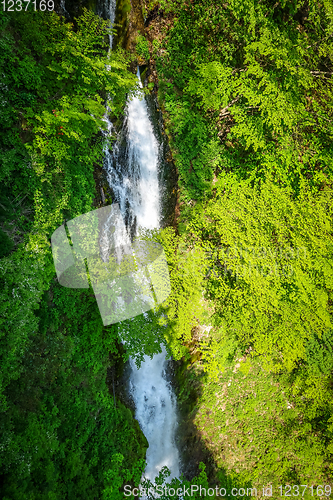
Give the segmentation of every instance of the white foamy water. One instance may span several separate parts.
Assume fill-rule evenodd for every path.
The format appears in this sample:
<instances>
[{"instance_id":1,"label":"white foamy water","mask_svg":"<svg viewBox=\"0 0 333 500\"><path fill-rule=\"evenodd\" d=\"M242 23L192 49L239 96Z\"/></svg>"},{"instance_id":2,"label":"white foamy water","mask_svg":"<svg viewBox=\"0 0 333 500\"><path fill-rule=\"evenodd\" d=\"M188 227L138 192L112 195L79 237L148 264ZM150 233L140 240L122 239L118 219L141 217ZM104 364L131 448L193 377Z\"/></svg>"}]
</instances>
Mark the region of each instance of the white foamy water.
<instances>
[{"instance_id":1,"label":"white foamy water","mask_svg":"<svg viewBox=\"0 0 333 500\"><path fill-rule=\"evenodd\" d=\"M125 111L124 125L117 142L113 146L113 152L106 150L105 165L109 184L124 216L132 237L136 233L138 228L154 229L159 227L160 213L160 202L158 178L158 144L153 132L152 124L150 123L146 101L142 98L136 97L128 101ZM107 118L108 133L112 133L113 127ZM137 75L140 86L142 86L138 69Z\"/></svg>"},{"instance_id":2,"label":"white foamy water","mask_svg":"<svg viewBox=\"0 0 333 500\"><path fill-rule=\"evenodd\" d=\"M174 438L177 422L175 407L175 398L171 386L166 382L165 373L165 357L166 353L164 349L162 353L155 355L152 360L147 356L139 370L131 359L131 366L132 370L130 383L136 406L136 417L149 443L149 447L147 451L147 465L144 476L153 481L163 466L167 466L171 472L171 478L179 476L179 462L178 451L174 442Z\"/></svg>"},{"instance_id":3,"label":"white foamy water","mask_svg":"<svg viewBox=\"0 0 333 500\"><path fill-rule=\"evenodd\" d=\"M127 183L132 189L132 208L136 215L137 219L137 226L145 228L151 229L159 227L159 217L160 207L158 178L157 174L158 162L158 146L148 115L147 105L144 99L135 98L128 102L127 110L129 155L128 160L129 164L132 164L139 174L135 176L137 185L134 186L129 178L126 178ZM139 69L137 74L141 87Z\"/></svg>"}]
</instances>

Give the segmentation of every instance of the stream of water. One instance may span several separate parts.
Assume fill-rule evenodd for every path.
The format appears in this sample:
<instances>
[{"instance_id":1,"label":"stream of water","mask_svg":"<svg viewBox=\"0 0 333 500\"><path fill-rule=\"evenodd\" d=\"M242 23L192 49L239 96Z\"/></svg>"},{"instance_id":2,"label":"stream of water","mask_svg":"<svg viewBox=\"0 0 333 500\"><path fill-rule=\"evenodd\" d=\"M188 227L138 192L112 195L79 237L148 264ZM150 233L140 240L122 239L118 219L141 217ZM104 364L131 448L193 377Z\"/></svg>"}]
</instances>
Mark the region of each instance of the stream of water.
<instances>
[{"instance_id":1,"label":"stream of water","mask_svg":"<svg viewBox=\"0 0 333 500\"><path fill-rule=\"evenodd\" d=\"M123 231L116 235L117 246L126 245L137 233L140 228L152 229L159 228L161 204L160 199L161 187L158 180L159 156L159 145L155 136L149 117L147 104L144 98L137 97L127 101L123 126L118 138L112 149L106 148L105 153L104 166L113 195L113 202L118 203L127 227L127 235ZM176 405L175 396L166 376L166 353L163 348L162 353L155 355L151 360L147 355L139 370L130 358L131 373L129 387L135 404L137 420L149 443L146 457L147 465L144 476L153 481L163 466L167 466L171 473L170 479L179 476L179 455L175 440L175 434L177 426ZM114 21L114 1L109 1L110 19ZM113 126L106 114L108 134L112 134ZM137 76L141 87L140 73L138 68Z\"/></svg>"}]
</instances>

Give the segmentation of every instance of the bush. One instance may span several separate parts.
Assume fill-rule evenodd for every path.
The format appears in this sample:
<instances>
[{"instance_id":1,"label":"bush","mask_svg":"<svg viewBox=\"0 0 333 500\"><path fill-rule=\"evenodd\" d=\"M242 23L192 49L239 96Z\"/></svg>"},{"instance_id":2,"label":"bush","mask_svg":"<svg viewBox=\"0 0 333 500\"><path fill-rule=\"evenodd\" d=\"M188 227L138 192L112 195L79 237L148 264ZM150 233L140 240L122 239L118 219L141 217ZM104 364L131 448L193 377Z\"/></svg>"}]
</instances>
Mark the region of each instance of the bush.
<instances>
[{"instance_id":1,"label":"bush","mask_svg":"<svg viewBox=\"0 0 333 500\"><path fill-rule=\"evenodd\" d=\"M137 53L146 60L148 61L150 59L149 46L148 42L143 35L139 35L137 39L137 43L136 48Z\"/></svg>"}]
</instances>

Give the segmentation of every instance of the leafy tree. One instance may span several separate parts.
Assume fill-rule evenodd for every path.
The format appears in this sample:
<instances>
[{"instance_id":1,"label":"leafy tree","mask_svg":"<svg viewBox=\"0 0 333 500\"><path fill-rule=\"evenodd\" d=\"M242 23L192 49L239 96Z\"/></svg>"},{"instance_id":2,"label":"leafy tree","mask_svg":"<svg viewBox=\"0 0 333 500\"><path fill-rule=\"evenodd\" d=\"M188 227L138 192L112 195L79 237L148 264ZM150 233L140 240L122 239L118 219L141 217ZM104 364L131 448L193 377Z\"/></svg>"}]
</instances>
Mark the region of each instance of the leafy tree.
<instances>
[{"instance_id":1,"label":"leafy tree","mask_svg":"<svg viewBox=\"0 0 333 500\"><path fill-rule=\"evenodd\" d=\"M49 239L53 231L67 219L93 209L95 186L93 175L95 163L101 160L104 146L100 132L106 110L106 96L110 96L113 114L120 114L127 94L135 91L135 76L126 70L127 60L124 54L108 53L107 36L110 32L107 23L86 10L78 20L75 28L54 13L28 12L1 13L1 47L0 64L2 76L0 154L1 170L0 215L2 248L0 264L1 312L0 356L1 360L1 411L0 415L1 441L1 494L4 499L38 498L43 499L95 499L110 489L110 481L120 485L142 474L147 443L131 413L121 402L110 397L106 380L108 371L121 363L121 351L116 328L104 328L92 290L70 290L54 284L55 273Z\"/></svg>"},{"instance_id":2,"label":"leafy tree","mask_svg":"<svg viewBox=\"0 0 333 500\"><path fill-rule=\"evenodd\" d=\"M250 1L212 2L201 0L197 2L144 2L147 9L159 4L167 13L167 31L156 54L159 83L158 97L166 119L166 128L179 176L180 191L178 229L181 236L163 236L169 261L173 290L166 311L171 322L166 334L174 355L189 358L180 373L180 393L183 399L197 388L197 397L191 414L216 464L215 477L256 484L272 481L321 484L330 481L332 443L332 363L331 348L332 326L332 213L331 209L332 163L332 3L297 0L293 2ZM193 254L206 256L191 275L191 286L177 286L177 277L184 283L188 262ZM192 314L193 296L199 312ZM184 310L185 320L177 308Z\"/></svg>"},{"instance_id":3,"label":"leafy tree","mask_svg":"<svg viewBox=\"0 0 333 500\"><path fill-rule=\"evenodd\" d=\"M317 188L330 182L332 157L331 80L333 66L331 45L332 11L328 2L321 4L301 1L273 5L270 1L261 2L236 0L227 4L219 2L213 4L204 0L194 3L170 2L174 21L164 41L164 49L157 61L160 78L160 97L169 116L171 135L184 201L208 197L214 176L223 170L235 172L239 178L266 178L267 174L273 174L275 182L299 190L303 177L307 178L312 186Z\"/></svg>"},{"instance_id":4,"label":"leafy tree","mask_svg":"<svg viewBox=\"0 0 333 500\"><path fill-rule=\"evenodd\" d=\"M206 286L207 292L214 302L216 324L226 333L221 336L235 337L244 349L251 347L256 354L263 357L263 363L276 371L285 366L289 371L302 359L306 357L306 341L316 334L320 337L331 329L331 295L332 263L329 256L332 244L331 235L331 193L329 189L313 196L306 190L299 200L294 200L286 190L276 186L271 182L261 183L260 187L253 188L246 182L235 182L228 176L216 184L217 196L206 205L204 211L196 210L188 226L192 238L199 238L208 250L212 251L210 276Z\"/></svg>"}]
</instances>

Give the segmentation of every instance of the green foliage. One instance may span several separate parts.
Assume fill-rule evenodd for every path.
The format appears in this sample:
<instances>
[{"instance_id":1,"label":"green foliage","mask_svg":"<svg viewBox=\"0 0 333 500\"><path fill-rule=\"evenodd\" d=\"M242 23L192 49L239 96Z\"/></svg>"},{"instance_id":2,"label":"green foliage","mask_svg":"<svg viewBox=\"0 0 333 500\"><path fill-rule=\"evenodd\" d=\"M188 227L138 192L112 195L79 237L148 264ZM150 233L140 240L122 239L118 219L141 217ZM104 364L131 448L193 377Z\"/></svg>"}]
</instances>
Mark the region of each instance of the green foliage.
<instances>
[{"instance_id":1,"label":"green foliage","mask_svg":"<svg viewBox=\"0 0 333 500\"><path fill-rule=\"evenodd\" d=\"M310 338L306 346L306 356L310 371L311 371L316 375L330 375L332 369L333 363L333 338L332 331L330 330L323 333L322 337L318 337L318 335L314 335L314 336Z\"/></svg>"},{"instance_id":2,"label":"green foliage","mask_svg":"<svg viewBox=\"0 0 333 500\"><path fill-rule=\"evenodd\" d=\"M215 321L225 336L232 337L245 349L251 347L256 355L263 357L262 364L279 371L282 367L291 370L300 359L305 359L306 341L315 334L321 336L324 332L328 333L332 324L331 316L332 262L330 256L332 245L331 230L332 224L331 191L323 191L315 196L305 191L299 200L294 200L286 190L276 187L272 182L262 183L260 188L253 188L246 183L232 182L230 175L216 184L217 194L205 207L204 212L194 213L188 226L192 231L192 237L203 241L207 249L212 251L210 275L206 283L207 296L215 302Z\"/></svg>"},{"instance_id":3,"label":"green foliage","mask_svg":"<svg viewBox=\"0 0 333 500\"><path fill-rule=\"evenodd\" d=\"M94 498L104 491L109 491L112 471L112 486L118 490L124 481L137 480L138 470L142 474L144 449L136 431L131 413L118 400L115 405L109 395L105 380L110 353L117 356L117 330L111 327L103 327L94 295L89 291L67 289L57 285L44 295L39 312L39 327L21 358L22 370L20 377L10 382L6 390L8 405L0 420L2 440L1 468L3 485L2 493L13 499L35 495L39 498L47 498L51 492L54 498ZM123 463L121 470L113 466L119 456Z\"/></svg>"},{"instance_id":4,"label":"green foliage","mask_svg":"<svg viewBox=\"0 0 333 500\"><path fill-rule=\"evenodd\" d=\"M164 1L144 2L147 10L157 5L174 18L164 42L152 41L159 74L159 97L166 112L167 130L179 175L181 217L178 234L170 227L152 236L164 246L169 267L172 293L159 309L109 328L103 327L92 291L70 290L51 284L54 274L49 238L53 231L67 219L91 210L94 194L93 166L102 159L103 146L101 134L106 96L115 117L120 114L127 94L135 91L136 77L125 69L129 59L120 51L107 55L108 24L85 10L74 27L53 13L30 12L0 13L0 118L0 170L1 408L1 490L5 499L38 498L121 498L123 483L139 483L144 465L145 441L134 422L130 411L107 394L106 370L115 370L131 353L139 364L144 355L158 352L162 341L176 360L186 356L197 371L200 389L192 416L216 464L215 479L222 484L327 484L331 478L333 445L332 388L332 133L332 42L333 12L329 1L262 2L233 0L227 3ZM140 34L136 50L147 61L150 57L148 41ZM191 482L208 488L209 480L203 466L201 474ZM193 393L193 375L181 387L182 397ZM173 479L174 487L191 484L184 479ZM119 347L119 337L128 344L125 354ZM168 476L164 469L157 480L158 485Z\"/></svg>"},{"instance_id":5,"label":"green foliage","mask_svg":"<svg viewBox=\"0 0 333 500\"><path fill-rule=\"evenodd\" d=\"M215 184L216 196L203 205L197 204L188 211L184 237L186 244L182 249L180 237L169 236L177 247L170 255L182 253L184 261L193 247L205 251L206 265L196 269L198 282L202 282L211 316L209 333L196 334L190 345L196 344L196 351L192 351L191 362L196 367L190 376L183 373L181 392L182 398L191 393L194 384L199 383L197 400L192 407L194 422L213 456L222 482L226 472L229 480L258 488L271 483L276 487L280 484L328 484L331 472L332 454L332 275L332 192L328 189L313 195L305 185L296 200L292 192L277 186L271 180L252 185L249 181L240 181L227 173ZM170 330L171 341L185 356L191 337L177 337L177 332ZM196 316L191 326L193 334L203 321ZM184 303L191 302L190 288L184 290L187 298ZM310 499L311 491L304 496Z\"/></svg>"},{"instance_id":6,"label":"green foliage","mask_svg":"<svg viewBox=\"0 0 333 500\"><path fill-rule=\"evenodd\" d=\"M264 485L272 484L276 492L279 484L329 484L332 456L332 449L327 448L332 436L332 431L329 427L329 419L332 414L331 399L326 400L324 405L318 406L311 395L303 392L295 394L295 385L299 384L299 380L286 379L282 376L277 377L264 370L257 358L250 370L245 373L242 361L236 365L230 364L223 374L215 382L206 378L203 384L199 404L200 409L195 417L195 423L208 439L207 446L214 455L217 466L223 471L227 467L230 475L234 471L233 481L246 483L260 491ZM311 491L307 491L303 498L311 498ZM313 413L313 405L317 409Z\"/></svg>"},{"instance_id":7,"label":"green foliage","mask_svg":"<svg viewBox=\"0 0 333 500\"><path fill-rule=\"evenodd\" d=\"M152 46L153 46L154 54L155 56L156 54L161 47L161 42L159 40L155 39L153 39Z\"/></svg>"},{"instance_id":8,"label":"green foliage","mask_svg":"<svg viewBox=\"0 0 333 500\"><path fill-rule=\"evenodd\" d=\"M126 70L127 56L122 52L108 54L107 36L110 32L108 23L85 10L74 27L55 14L37 11L0 13L1 124L0 143L0 236L1 240L0 281L1 298L0 315L1 361L0 380L1 490L2 498L79 499L110 498L110 491L125 481L138 480L144 467L144 457L147 444L128 409L117 400L115 406L106 383L107 372L121 362L117 329L104 328L92 290L73 290L54 285L55 272L49 239L52 233L63 221L91 210L95 196L94 165L102 159L103 143L100 130L104 125L105 101L108 94L112 100L109 104L114 115L120 115L127 94L135 91L136 77Z\"/></svg>"},{"instance_id":9,"label":"green foliage","mask_svg":"<svg viewBox=\"0 0 333 500\"><path fill-rule=\"evenodd\" d=\"M183 200L201 199L210 195L213 177L223 170L232 171L240 178L266 177L268 173L274 176L274 182L290 187L298 193L303 177L316 189L332 180L332 90L331 7L326 3L319 5L314 2L308 4L301 0L287 5L277 4L272 6L270 2L236 1L226 4L203 1L192 3L173 3L174 22L164 41L164 50L157 63L161 85L160 96L164 101L172 129L172 141L179 173Z\"/></svg>"},{"instance_id":10,"label":"green foliage","mask_svg":"<svg viewBox=\"0 0 333 500\"><path fill-rule=\"evenodd\" d=\"M148 7L149 9L153 9L154 7L159 6L164 12L168 13L173 11L178 7L181 5L181 0L149 0L147 1Z\"/></svg>"},{"instance_id":11,"label":"green foliage","mask_svg":"<svg viewBox=\"0 0 333 500\"><path fill-rule=\"evenodd\" d=\"M265 484L327 484L331 482L332 442L332 209L332 80L333 68L331 3L297 0L292 2L248 1L213 2L201 0L197 2L167 2L173 16L168 31L156 56L159 79L159 99L166 112L167 130L179 177L180 201L179 234L166 247L174 248L169 261L174 282L184 270L173 266L173 259L186 260L191 252L205 253L205 265L196 269L196 282L202 290L201 317L192 315L185 334L180 336L178 326L168 330L168 341L174 352L190 358L191 370L183 370L182 398L193 397L193 387L197 387L197 401L191 404L193 420L215 462L214 478L259 486ZM192 300L191 287L181 290L185 312ZM170 303L179 292L174 285Z\"/></svg>"},{"instance_id":12,"label":"green foliage","mask_svg":"<svg viewBox=\"0 0 333 500\"><path fill-rule=\"evenodd\" d=\"M178 500L182 498L190 498L199 499L205 492L200 493L200 489L204 488L206 492L210 485L205 471L206 467L201 461L199 465L200 471L199 475L193 478L190 481L186 480L181 474L181 478L173 478L169 483L167 479L170 474L170 472L167 467L163 467L155 481L145 480L141 486L142 495L147 496L147 498L151 500L155 497L153 492L157 492L162 500L169 500L173 498Z\"/></svg>"},{"instance_id":13,"label":"green foliage","mask_svg":"<svg viewBox=\"0 0 333 500\"><path fill-rule=\"evenodd\" d=\"M91 209L94 195L93 165L102 155L103 145L98 132L103 123L102 118L105 111L101 92L117 95L113 102L114 112L118 112L127 92L135 81L134 76L126 71L124 57L112 55L109 59L106 54L105 35L108 31L107 24L87 10L78 21L77 32L54 13L44 13L38 11L18 13L9 18L5 13L1 13L2 31L1 40L6 50L1 52L0 64L5 77L1 88L4 118L1 123L2 130L0 154L2 182L1 215L20 235L17 242L21 248L11 257L1 261L2 299L2 333L10 344L3 344L2 356L11 369L6 368L4 377L17 377L21 354L28 337L36 331L33 310L37 308L42 293L48 286L54 271L48 238L57 227L62 224L64 217L72 218ZM22 217L14 200L25 199L30 206L30 211L21 209ZM17 97L30 94L28 102ZM107 71L106 64L110 64L111 70Z\"/></svg>"},{"instance_id":14,"label":"green foliage","mask_svg":"<svg viewBox=\"0 0 333 500\"><path fill-rule=\"evenodd\" d=\"M167 342L167 346L174 359L179 359L187 353L184 343L191 339L191 330L203 316L204 310L202 299L204 272L206 265L204 259L204 253L198 248L190 248L186 249L184 239L175 235L173 228L169 227L161 231L156 237L158 242L162 244L165 252L169 269L171 290L171 294L161 306L162 315L160 323L165 324L164 336Z\"/></svg>"},{"instance_id":15,"label":"green foliage","mask_svg":"<svg viewBox=\"0 0 333 500\"><path fill-rule=\"evenodd\" d=\"M0 229L0 258L1 258L9 254L13 248L14 247L14 243L2 229Z\"/></svg>"},{"instance_id":16,"label":"green foliage","mask_svg":"<svg viewBox=\"0 0 333 500\"><path fill-rule=\"evenodd\" d=\"M143 35L139 35L137 38L136 50L138 54L142 57L147 61L150 59L149 45L147 40L146 39Z\"/></svg>"},{"instance_id":17,"label":"green foliage","mask_svg":"<svg viewBox=\"0 0 333 500\"><path fill-rule=\"evenodd\" d=\"M161 314L153 310L124 321L117 323L117 329L119 336L126 346L126 354L125 361L130 356L134 359L138 367L143 360L145 355L150 355L151 357L156 353L161 352L161 344L164 340L163 335L165 327L163 325L163 319L161 322Z\"/></svg>"}]
</instances>

